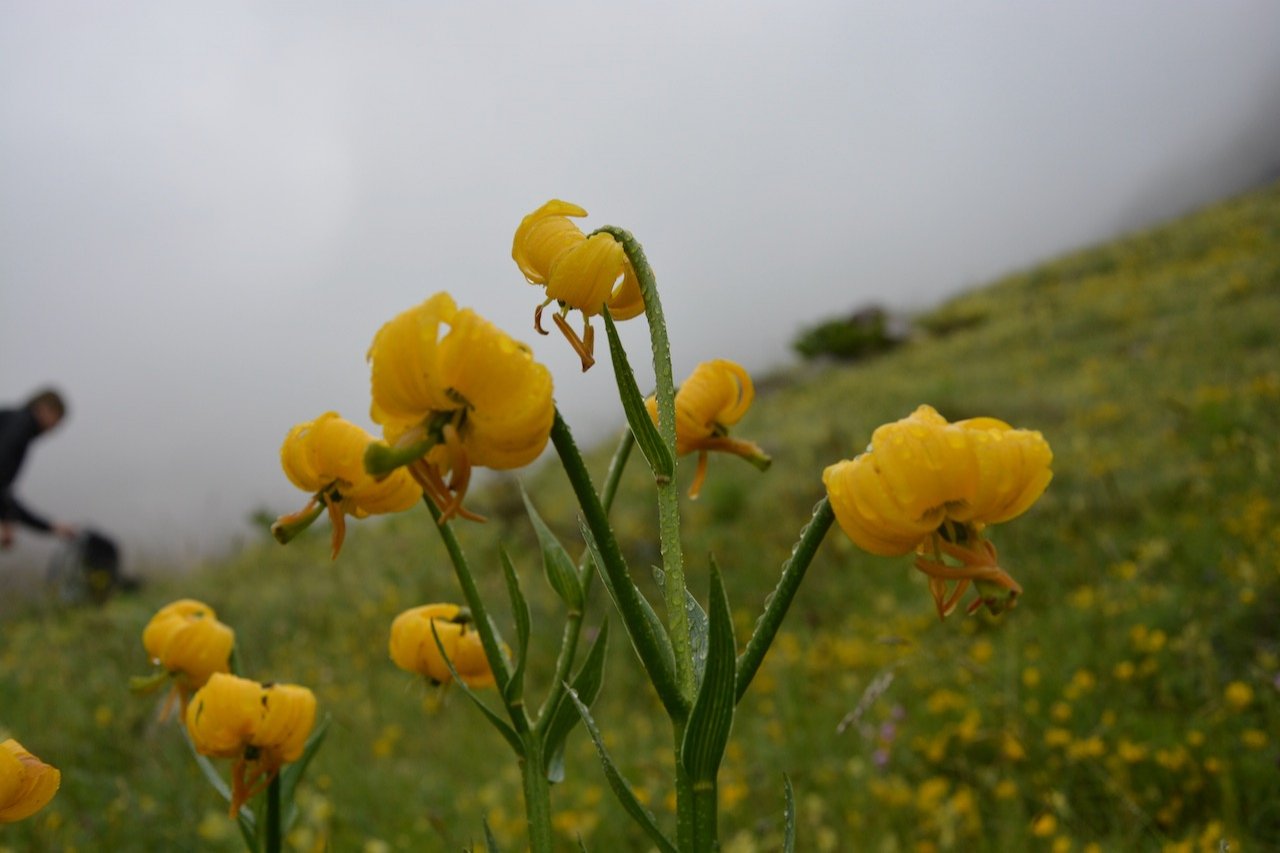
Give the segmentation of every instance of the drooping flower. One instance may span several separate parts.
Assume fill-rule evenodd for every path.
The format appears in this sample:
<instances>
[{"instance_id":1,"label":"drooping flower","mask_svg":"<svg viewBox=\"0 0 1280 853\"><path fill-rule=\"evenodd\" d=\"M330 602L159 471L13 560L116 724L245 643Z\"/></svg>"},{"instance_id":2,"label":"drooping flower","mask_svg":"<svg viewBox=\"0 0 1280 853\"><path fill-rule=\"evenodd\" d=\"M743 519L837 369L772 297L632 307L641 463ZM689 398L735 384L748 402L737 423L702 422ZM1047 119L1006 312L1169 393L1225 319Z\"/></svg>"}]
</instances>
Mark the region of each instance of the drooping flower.
<instances>
[{"instance_id":1,"label":"drooping flower","mask_svg":"<svg viewBox=\"0 0 1280 853\"><path fill-rule=\"evenodd\" d=\"M382 426L391 448L376 447L365 456L366 468L379 477L404 464L442 513L442 522L455 515L479 519L461 507L474 465L506 471L532 462L546 445L554 418L551 375L529 350L470 309L458 309L449 294L441 292L387 322L377 333L368 354L372 375L372 419Z\"/></svg>"},{"instance_id":2,"label":"drooping flower","mask_svg":"<svg viewBox=\"0 0 1280 853\"><path fill-rule=\"evenodd\" d=\"M162 713L166 717L174 697L179 698L184 709L190 696L207 682L213 674L228 672L230 659L235 640L234 630L219 621L213 609L204 603L191 599L181 599L164 606L152 618L143 630L142 641L149 658L167 674L173 685L173 689Z\"/></svg>"},{"instance_id":3,"label":"drooping flower","mask_svg":"<svg viewBox=\"0 0 1280 853\"><path fill-rule=\"evenodd\" d=\"M546 299L535 311L535 329L542 334L541 318L544 308L554 300L559 305L552 319L580 356L584 372L592 366L594 333L589 318L601 313L606 304L615 320L630 319L644 312L644 304L639 282L621 244L608 232L586 236L570 218L588 215L582 207L560 200L551 200L523 219L514 236L512 257L529 283L545 287ZM579 337L564 319L570 310L580 310L584 319L583 337Z\"/></svg>"},{"instance_id":4,"label":"drooping flower","mask_svg":"<svg viewBox=\"0 0 1280 853\"><path fill-rule=\"evenodd\" d=\"M930 406L923 405L905 419L876 428L867 452L828 467L822 477L840 528L859 546L872 553L890 557L917 551L916 567L929 576L930 589L941 617L952 611L971 582L977 583L981 596L970 609L984 604L995 613L1011 606L1022 589L998 564L995 548L982 534L984 527L1020 516L1041 496L1051 478L1052 452L1040 432L1018 429L993 418L975 418L950 424Z\"/></svg>"},{"instance_id":5,"label":"drooping flower","mask_svg":"<svg viewBox=\"0 0 1280 853\"><path fill-rule=\"evenodd\" d=\"M771 459L756 443L728 437L729 429L743 417L754 399L754 388L751 378L741 366L729 360L718 359L699 364L677 391L675 399L677 453L682 456L695 452L699 454L695 476L689 492L690 498L697 498L705 479L708 465L708 453L712 451L725 452L739 456L763 471L769 467ZM657 397L651 396L645 402L654 424L658 423Z\"/></svg>"},{"instance_id":6,"label":"drooping flower","mask_svg":"<svg viewBox=\"0 0 1280 853\"><path fill-rule=\"evenodd\" d=\"M458 606L451 604L429 604L405 610L392 623L389 645L390 656L397 666L407 671L424 675L440 685L453 680L445 657L452 663L461 680L470 687L476 688L493 686L495 682L478 632ZM441 656L441 647L446 655Z\"/></svg>"},{"instance_id":7,"label":"drooping flower","mask_svg":"<svg viewBox=\"0 0 1280 853\"><path fill-rule=\"evenodd\" d=\"M43 762L28 751L17 740L9 739L0 744L0 823L12 823L26 818L42 809L52 800L60 785L60 770Z\"/></svg>"},{"instance_id":8,"label":"drooping flower","mask_svg":"<svg viewBox=\"0 0 1280 853\"><path fill-rule=\"evenodd\" d=\"M294 426L283 441L280 453L283 470L293 484L313 497L300 512L280 517L272 527L273 534L282 542L286 542L312 522L324 508L328 510L332 528L332 557L336 559L344 539L346 514L361 519L373 514L399 512L410 508L421 498L422 490L407 472L395 471L378 480L366 472L363 462L367 447L380 442L362 428L342 418L335 412L327 412L314 420Z\"/></svg>"},{"instance_id":9,"label":"drooping flower","mask_svg":"<svg viewBox=\"0 0 1280 853\"><path fill-rule=\"evenodd\" d=\"M265 788L276 777L282 765L298 760L315 725L316 699L308 688L289 684L266 684L218 672L193 697L185 715L187 730L198 753L211 757L236 759L232 775L232 797L230 815L234 817L242 805Z\"/></svg>"}]
</instances>

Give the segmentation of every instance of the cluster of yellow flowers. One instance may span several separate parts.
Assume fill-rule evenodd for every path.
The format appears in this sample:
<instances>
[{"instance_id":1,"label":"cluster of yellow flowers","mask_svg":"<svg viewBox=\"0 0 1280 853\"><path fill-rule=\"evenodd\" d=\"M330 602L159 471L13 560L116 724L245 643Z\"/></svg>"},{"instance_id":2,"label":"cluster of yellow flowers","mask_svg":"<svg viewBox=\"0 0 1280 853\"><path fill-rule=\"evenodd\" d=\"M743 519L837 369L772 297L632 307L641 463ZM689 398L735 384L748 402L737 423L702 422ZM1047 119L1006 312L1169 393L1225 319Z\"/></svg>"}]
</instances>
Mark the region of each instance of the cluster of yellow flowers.
<instances>
[{"instance_id":1,"label":"cluster of yellow flowers","mask_svg":"<svg viewBox=\"0 0 1280 853\"><path fill-rule=\"evenodd\" d=\"M60 786L61 776L59 770L43 762L28 751L17 740L9 739L0 744L0 823L9 823L24 819L44 808L52 799Z\"/></svg>"},{"instance_id":2,"label":"cluster of yellow flowers","mask_svg":"<svg viewBox=\"0 0 1280 853\"><path fill-rule=\"evenodd\" d=\"M286 684L262 684L230 674L230 659L234 644L234 630L219 621L211 607L194 599L182 599L160 608L144 629L141 639L149 657L173 682L174 688L161 714L166 717L174 694L181 698L184 724L197 751L202 755L237 759L233 772L231 813L234 817L242 804L266 787L284 764L298 759L315 724L316 700L310 689Z\"/></svg>"}]
</instances>

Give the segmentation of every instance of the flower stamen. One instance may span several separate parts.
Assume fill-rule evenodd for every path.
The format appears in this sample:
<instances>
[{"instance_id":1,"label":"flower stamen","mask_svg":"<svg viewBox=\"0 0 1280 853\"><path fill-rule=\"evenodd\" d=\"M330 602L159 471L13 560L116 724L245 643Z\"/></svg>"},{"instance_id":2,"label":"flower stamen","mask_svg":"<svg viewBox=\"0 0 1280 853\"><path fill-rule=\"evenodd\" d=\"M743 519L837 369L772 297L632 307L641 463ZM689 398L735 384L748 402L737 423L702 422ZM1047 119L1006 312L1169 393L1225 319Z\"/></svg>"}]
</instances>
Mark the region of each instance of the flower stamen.
<instances>
[{"instance_id":1,"label":"flower stamen","mask_svg":"<svg viewBox=\"0 0 1280 853\"><path fill-rule=\"evenodd\" d=\"M588 317L584 322L585 342L571 327L561 313L553 314L553 320L561 332L568 341L580 358L583 372L587 371L595 362L593 355L594 333Z\"/></svg>"}]
</instances>

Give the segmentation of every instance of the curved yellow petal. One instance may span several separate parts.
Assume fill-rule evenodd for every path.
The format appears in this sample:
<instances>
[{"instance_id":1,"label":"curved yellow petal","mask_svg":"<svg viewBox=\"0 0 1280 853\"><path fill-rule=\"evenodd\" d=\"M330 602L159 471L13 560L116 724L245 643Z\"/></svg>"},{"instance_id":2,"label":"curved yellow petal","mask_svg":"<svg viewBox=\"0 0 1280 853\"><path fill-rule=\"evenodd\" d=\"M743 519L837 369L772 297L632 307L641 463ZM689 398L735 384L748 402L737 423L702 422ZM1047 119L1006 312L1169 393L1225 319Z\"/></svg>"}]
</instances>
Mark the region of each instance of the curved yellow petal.
<instances>
[{"instance_id":1,"label":"curved yellow petal","mask_svg":"<svg viewBox=\"0 0 1280 853\"><path fill-rule=\"evenodd\" d=\"M568 306L581 310L584 315L589 317L600 313L602 307L610 300L615 289L623 284L626 258L623 248L610 234L598 233L560 254L552 264L546 284L546 292L548 296Z\"/></svg>"},{"instance_id":2,"label":"curved yellow petal","mask_svg":"<svg viewBox=\"0 0 1280 853\"><path fill-rule=\"evenodd\" d=\"M559 200L551 200L523 218L514 235L512 251L512 257L527 280L534 284L546 284L556 260L565 252L581 244L586 238L582 231L566 217L586 217L586 211L577 205Z\"/></svg>"},{"instance_id":3,"label":"curved yellow petal","mask_svg":"<svg viewBox=\"0 0 1280 853\"><path fill-rule=\"evenodd\" d=\"M240 757L255 731L262 714L263 688L258 682L224 673L215 673L193 697L187 709L185 721L194 746L200 754L213 757Z\"/></svg>"},{"instance_id":4,"label":"curved yellow petal","mask_svg":"<svg viewBox=\"0 0 1280 853\"><path fill-rule=\"evenodd\" d=\"M440 381L437 360L437 348L442 326L452 324L458 309L449 293L439 292L420 305L402 312L379 329L367 354L371 365L372 418L376 423L385 424L389 421L421 421L432 411L450 409L451 404Z\"/></svg>"},{"instance_id":5,"label":"curved yellow petal","mask_svg":"<svg viewBox=\"0 0 1280 853\"><path fill-rule=\"evenodd\" d=\"M59 770L35 757L13 738L0 743L0 823L14 822L30 816L46 806L57 792L61 778Z\"/></svg>"},{"instance_id":6,"label":"curved yellow petal","mask_svg":"<svg viewBox=\"0 0 1280 853\"><path fill-rule=\"evenodd\" d=\"M643 313L645 309L642 292L635 272L629 260L624 258L623 277L621 281L614 289L609 299L608 303L612 317L617 321L621 321L631 319Z\"/></svg>"},{"instance_id":7,"label":"curved yellow petal","mask_svg":"<svg viewBox=\"0 0 1280 853\"><path fill-rule=\"evenodd\" d=\"M307 740L314 726L316 715L316 699L311 690L297 685L287 684L272 684L264 687L262 695L262 716L249 743L271 756L270 764L277 765L294 761L301 756Z\"/></svg>"},{"instance_id":8,"label":"curved yellow petal","mask_svg":"<svg viewBox=\"0 0 1280 853\"><path fill-rule=\"evenodd\" d=\"M204 685L214 673L229 671L229 664L235 636L233 629L212 617L191 619L181 630L174 633L160 655L161 664L169 672L181 676L181 686L189 690L194 690Z\"/></svg>"},{"instance_id":9,"label":"curved yellow petal","mask_svg":"<svg viewBox=\"0 0 1280 853\"><path fill-rule=\"evenodd\" d=\"M442 646L451 660L464 627L452 621L460 610L453 604L430 604L409 609L396 617L392 624L389 645L389 653L394 663L406 671L425 675L440 683L446 683L453 678L440 652ZM438 635L439 646L435 643Z\"/></svg>"},{"instance_id":10,"label":"curved yellow petal","mask_svg":"<svg viewBox=\"0 0 1280 853\"><path fill-rule=\"evenodd\" d=\"M142 636L143 645L150 659L159 662L165 649L175 634L185 628L192 619L202 618L217 619L213 609L202 602L192 599L180 599L163 606L152 618L144 629Z\"/></svg>"}]
</instances>

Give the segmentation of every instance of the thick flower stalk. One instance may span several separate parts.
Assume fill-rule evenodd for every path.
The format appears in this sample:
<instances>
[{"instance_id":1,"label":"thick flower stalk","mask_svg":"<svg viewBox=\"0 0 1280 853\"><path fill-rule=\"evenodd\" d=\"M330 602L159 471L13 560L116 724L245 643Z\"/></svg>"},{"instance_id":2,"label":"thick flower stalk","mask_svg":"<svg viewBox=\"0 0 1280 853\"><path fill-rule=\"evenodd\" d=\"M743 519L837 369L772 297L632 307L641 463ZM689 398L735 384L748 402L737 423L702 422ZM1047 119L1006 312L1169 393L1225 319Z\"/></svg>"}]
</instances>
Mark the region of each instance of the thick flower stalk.
<instances>
[{"instance_id":1,"label":"thick flower stalk","mask_svg":"<svg viewBox=\"0 0 1280 853\"><path fill-rule=\"evenodd\" d=\"M377 333L368 354L372 376L372 419L382 426L390 447L372 446L365 456L365 466L374 476L385 476L404 464L442 514L441 523L456 515L479 520L461 506L475 465L506 471L532 462L545 448L553 421L552 380L548 370L533 359L530 350L469 309L458 309L450 295L442 292L387 322Z\"/></svg>"},{"instance_id":2,"label":"thick flower stalk","mask_svg":"<svg viewBox=\"0 0 1280 853\"><path fill-rule=\"evenodd\" d=\"M1013 605L1022 587L999 566L995 547L983 537L984 527L1020 516L1038 499L1051 479L1052 451L1039 432L1019 429L992 418L976 418L950 424L932 408L924 404L905 419L876 428L867 452L828 467L822 476L838 523L856 544L875 555L894 556L917 552L916 567L926 574L940 617L952 612L971 582L977 584L980 594L970 611L984 604L995 614Z\"/></svg>"},{"instance_id":3,"label":"thick flower stalk","mask_svg":"<svg viewBox=\"0 0 1280 853\"><path fill-rule=\"evenodd\" d=\"M741 366L729 360L719 359L700 363L680 387L675 396L676 448L679 455L699 453L695 476L689 492L691 499L698 496L706 477L709 451L718 451L740 456L763 471L769 467L772 459L754 442L729 437L729 429L745 415L754 398L754 388L751 378ZM658 423L657 397L651 396L645 402L653 422Z\"/></svg>"},{"instance_id":4,"label":"thick flower stalk","mask_svg":"<svg viewBox=\"0 0 1280 853\"><path fill-rule=\"evenodd\" d=\"M453 680L449 663L469 688L493 687L495 679L485 654L480 636L465 611L453 604L429 604L410 609L397 616L391 627L389 646L390 657L400 669L426 676L437 684L446 684Z\"/></svg>"},{"instance_id":5,"label":"thick flower stalk","mask_svg":"<svg viewBox=\"0 0 1280 853\"><path fill-rule=\"evenodd\" d=\"M588 213L577 205L559 200L551 200L522 219L513 239L512 257L529 283L545 287L546 298L535 311L534 326L539 333L547 334L540 322L545 307L555 300L558 307L552 319L580 357L584 372L594 364L593 350L594 334L590 319L608 307L614 320L632 319L644 312L644 303L637 276L620 243L609 233L584 234L568 217L584 217ZM584 326L581 338L569 325L566 318L571 309L582 312Z\"/></svg>"},{"instance_id":6,"label":"thick flower stalk","mask_svg":"<svg viewBox=\"0 0 1280 853\"><path fill-rule=\"evenodd\" d=\"M214 674L229 672L231 655L235 642L234 630L219 621L213 609L202 602L191 599L181 599L164 606L152 618L143 631L142 642L150 660L164 671L174 686L161 715L166 717L176 696L181 701L184 711L191 695L206 684Z\"/></svg>"},{"instance_id":7,"label":"thick flower stalk","mask_svg":"<svg viewBox=\"0 0 1280 853\"><path fill-rule=\"evenodd\" d=\"M205 756L234 759L230 815L234 817L242 805L269 785L284 764L295 761L302 755L316 719L316 699L308 688L287 684L265 684L219 672L194 695L185 715L186 727L196 751Z\"/></svg>"},{"instance_id":8,"label":"thick flower stalk","mask_svg":"<svg viewBox=\"0 0 1280 853\"><path fill-rule=\"evenodd\" d=\"M43 762L28 751L17 740L9 739L0 744L0 823L9 823L19 821L41 810L52 800L60 785L60 770Z\"/></svg>"},{"instance_id":9,"label":"thick flower stalk","mask_svg":"<svg viewBox=\"0 0 1280 853\"><path fill-rule=\"evenodd\" d=\"M305 508L296 513L280 517L271 528L278 541L286 542L316 519L323 508L328 512L332 529L332 558L337 559L345 536L345 516L364 518L370 515L403 511L415 505L423 491L406 471L396 471L379 480L366 472L363 462L367 447L381 443L362 428L342 418L336 412L327 412L314 420L296 425L288 433L281 447L281 464L286 475L296 487L313 495Z\"/></svg>"}]
</instances>

